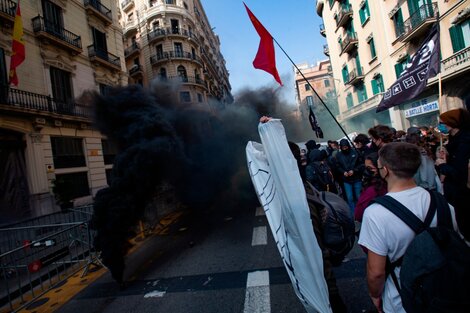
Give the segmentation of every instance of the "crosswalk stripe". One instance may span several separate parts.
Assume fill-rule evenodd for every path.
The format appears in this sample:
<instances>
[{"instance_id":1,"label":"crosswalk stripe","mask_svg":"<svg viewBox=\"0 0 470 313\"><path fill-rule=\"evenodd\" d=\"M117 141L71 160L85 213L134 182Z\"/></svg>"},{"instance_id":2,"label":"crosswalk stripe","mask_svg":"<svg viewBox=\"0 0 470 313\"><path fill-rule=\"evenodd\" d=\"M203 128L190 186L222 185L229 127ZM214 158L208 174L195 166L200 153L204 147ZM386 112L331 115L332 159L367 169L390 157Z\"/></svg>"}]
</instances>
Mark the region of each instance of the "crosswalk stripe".
<instances>
[{"instance_id":1,"label":"crosswalk stripe","mask_svg":"<svg viewBox=\"0 0 470 313\"><path fill-rule=\"evenodd\" d=\"M244 313L270 313L271 311L270 300L269 271L257 271L248 273L246 293L245 294Z\"/></svg>"},{"instance_id":2,"label":"crosswalk stripe","mask_svg":"<svg viewBox=\"0 0 470 313\"><path fill-rule=\"evenodd\" d=\"M261 245L266 245L267 243L267 230L266 226L258 226L260 227L256 227L253 229L252 246Z\"/></svg>"}]
</instances>

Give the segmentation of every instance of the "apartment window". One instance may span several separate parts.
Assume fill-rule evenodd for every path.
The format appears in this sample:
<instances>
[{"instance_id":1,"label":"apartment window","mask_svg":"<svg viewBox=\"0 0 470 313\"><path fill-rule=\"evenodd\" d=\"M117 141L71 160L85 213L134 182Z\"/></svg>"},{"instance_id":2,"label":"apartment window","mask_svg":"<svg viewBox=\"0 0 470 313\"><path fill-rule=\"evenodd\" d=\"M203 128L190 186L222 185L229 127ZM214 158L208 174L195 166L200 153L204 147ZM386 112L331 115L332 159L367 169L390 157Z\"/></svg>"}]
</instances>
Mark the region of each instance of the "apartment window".
<instances>
[{"instance_id":1,"label":"apartment window","mask_svg":"<svg viewBox=\"0 0 470 313\"><path fill-rule=\"evenodd\" d=\"M364 84L362 83L363 84L358 84L355 88L357 95L358 99L358 103L360 103L368 99L366 89Z\"/></svg>"},{"instance_id":2,"label":"apartment window","mask_svg":"<svg viewBox=\"0 0 470 313\"><path fill-rule=\"evenodd\" d=\"M47 0L42 0L42 6L45 24L45 28L47 32L62 37L63 35L63 16L61 8L55 4Z\"/></svg>"},{"instance_id":3,"label":"apartment window","mask_svg":"<svg viewBox=\"0 0 470 313\"><path fill-rule=\"evenodd\" d=\"M161 21L157 20L153 22L152 25L153 30L155 30L159 28L160 26L160 22Z\"/></svg>"},{"instance_id":4,"label":"apartment window","mask_svg":"<svg viewBox=\"0 0 470 313\"><path fill-rule=\"evenodd\" d=\"M158 44L160 45L156 45L156 50L157 58L163 58L163 48L162 44Z\"/></svg>"},{"instance_id":5,"label":"apartment window","mask_svg":"<svg viewBox=\"0 0 470 313\"><path fill-rule=\"evenodd\" d=\"M360 21L361 21L361 25L363 25L369 20L370 14L369 8L368 5L368 1L366 0L363 4L359 11Z\"/></svg>"},{"instance_id":6,"label":"apartment window","mask_svg":"<svg viewBox=\"0 0 470 313\"><path fill-rule=\"evenodd\" d=\"M181 81L186 82L188 81L187 76L187 72L185 67L181 65L177 67L178 78L179 76L181 80Z\"/></svg>"},{"instance_id":7,"label":"apartment window","mask_svg":"<svg viewBox=\"0 0 470 313\"><path fill-rule=\"evenodd\" d=\"M108 58L107 49L106 34L102 32L101 32L95 28L92 28L93 39L93 43L95 50L96 55L101 58L107 60Z\"/></svg>"},{"instance_id":8,"label":"apartment window","mask_svg":"<svg viewBox=\"0 0 470 313\"><path fill-rule=\"evenodd\" d=\"M173 0L165 0L165 3L168 4L174 4L175 1Z\"/></svg>"},{"instance_id":9,"label":"apartment window","mask_svg":"<svg viewBox=\"0 0 470 313\"><path fill-rule=\"evenodd\" d=\"M347 108L349 109L353 107L354 105L353 98L351 93L348 93L346 97Z\"/></svg>"},{"instance_id":10,"label":"apartment window","mask_svg":"<svg viewBox=\"0 0 470 313\"><path fill-rule=\"evenodd\" d=\"M202 94L199 93L197 94L198 102L202 103L200 102L203 102L203 99Z\"/></svg>"},{"instance_id":11,"label":"apartment window","mask_svg":"<svg viewBox=\"0 0 470 313\"><path fill-rule=\"evenodd\" d=\"M64 137L51 137L51 144L54 164L55 168L63 168L82 167L86 166L86 162L84 153L83 148L83 142L82 138Z\"/></svg>"},{"instance_id":12,"label":"apartment window","mask_svg":"<svg viewBox=\"0 0 470 313\"><path fill-rule=\"evenodd\" d=\"M327 79L325 79L324 82L324 86L326 87L330 87L330 81Z\"/></svg>"},{"instance_id":13,"label":"apartment window","mask_svg":"<svg viewBox=\"0 0 470 313\"><path fill-rule=\"evenodd\" d=\"M133 21L133 13L129 13L131 14L128 14L127 19L129 21Z\"/></svg>"},{"instance_id":14,"label":"apartment window","mask_svg":"<svg viewBox=\"0 0 470 313\"><path fill-rule=\"evenodd\" d=\"M314 104L313 100L313 96L307 96L306 98L306 102L309 107L312 107Z\"/></svg>"},{"instance_id":15,"label":"apartment window","mask_svg":"<svg viewBox=\"0 0 470 313\"><path fill-rule=\"evenodd\" d=\"M79 173L60 174L56 174L56 181L63 181L64 185L68 187L68 191L73 199L90 195L90 191L88 181L88 177L87 172L77 172Z\"/></svg>"},{"instance_id":16,"label":"apartment window","mask_svg":"<svg viewBox=\"0 0 470 313\"><path fill-rule=\"evenodd\" d=\"M182 43L177 43L179 42L175 43L174 44L175 56L182 57L183 55L183 48Z\"/></svg>"},{"instance_id":17,"label":"apartment window","mask_svg":"<svg viewBox=\"0 0 470 313\"><path fill-rule=\"evenodd\" d=\"M162 80L166 81L167 79L167 73L166 68L162 67L161 69L160 67L159 74L159 78Z\"/></svg>"},{"instance_id":18,"label":"apartment window","mask_svg":"<svg viewBox=\"0 0 470 313\"><path fill-rule=\"evenodd\" d=\"M334 5L335 0L329 0L330 9L331 7L332 9L333 3Z\"/></svg>"},{"instance_id":19,"label":"apartment window","mask_svg":"<svg viewBox=\"0 0 470 313\"><path fill-rule=\"evenodd\" d=\"M175 19L171 19L170 21L171 25L171 29L173 34L179 34L179 21Z\"/></svg>"},{"instance_id":20,"label":"apartment window","mask_svg":"<svg viewBox=\"0 0 470 313\"><path fill-rule=\"evenodd\" d=\"M113 164L115 157L118 153L118 150L116 144L111 141L102 139L104 140L100 141L102 142L102 147L104 162L104 164Z\"/></svg>"},{"instance_id":21,"label":"apartment window","mask_svg":"<svg viewBox=\"0 0 470 313\"><path fill-rule=\"evenodd\" d=\"M58 113L72 113L73 109L72 105L73 99L72 82L70 73L57 68L50 66L50 72L52 93L56 107Z\"/></svg>"},{"instance_id":22,"label":"apartment window","mask_svg":"<svg viewBox=\"0 0 470 313\"><path fill-rule=\"evenodd\" d=\"M105 96L108 95L111 88L111 86L105 84L101 84L100 82L99 86L99 90L101 95Z\"/></svg>"},{"instance_id":23,"label":"apartment window","mask_svg":"<svg viewBox=\"0 0 470 313\"><path fill-rule=\"evenodd\" d=\"M133 62L134 65L140 65L140 60L138 57L134 59Z\"/></svg>"},{"instance_id":24,"label":"apartment window","mask_svg":"<svg viewBox=\"0 0 470 313\"><path fill-rule=\"evenodd\" d=\"M399 77L406 67L407 64L409 59L409 56L408 56L403 60L401 61L396 64L395 63L395 67L396 77L399 78Z\"/></svg>"},{"instance_id":25,"label":"apartment window","mask_svg":"<svg viewBox=\"0 0 470 313\"><path fill-rule=\"evenodd\" d=\"M186 2L183 2L184 7L187 11L188 10L188 6Z\"/></svg>"},{"instance_id":26,"label":"apartment window","mask_svg":"<svg viewBox=\"0 0 470 313\"><path fill-rule=\"evenodd\" d=\"M349 74L347 65L345 65L342 69L342 75L344 84L347 84L349 81Z\"/></svg>"},{"instance_id":27,"label":"apartment window","mask_svg":"<svg viewBox=\"0 0 470 313\"><path fill-rule=\"evenodd\" d=\"M371 59L375 59L376 58L376 54L375 43L373 38L371 38L369 42L368 41L371 57Z\"/></svg>"},{"instance_id":28,"label":"apartment window","mask_svg":"<svg viewBox=\"0 0 470 313\"><path fill-rule=\"evenodd\" d=\"M305 91L309 91L310 89L310 85L309 84L305 84Z\"/></svg>"},{"instance_id":29,"label":"apartment window","mask_svg":"<svg viewBox=\"0 0 470 313\"><path fill-rule=\"evenodd\" d=\"M453 49L454 54L455 53L469 46L470 46L470 21L468 20L460 24L458 24L449 28L450 35Z\"/></svg>"},{"instance_id":30,"label":"apartment window","mask_svg":"<svg viewBox=\"0 0 470 313\"><path fill-rule=\"evenodd\" d=\"M381 74L376 75L373 80L371 80L372 91L374 95L381 93L385 91L384 88L383 79Z\"/></svg>"},{"instance_id":31,"label":"apartment window","mask_svg":"<svg viewBox=\"0 0 470 313\"><path fill-rule=\"evenodd\" d=\"M191 99L190 92L184 91L182 92L180 92L180 101L183 102L191 102Z\"/></svg>"},{"instance_id":32,"label":"apartment window","mask_svg":"<svg viewBox=\"0 0 470 313\"><path fill-rule=\"evenodd\" d=\"M403 19L403 16L400 8L393 16L392 18L395 29L395 33L397 38L404 34L405 30Z\"/></svg>"}]
</instances>

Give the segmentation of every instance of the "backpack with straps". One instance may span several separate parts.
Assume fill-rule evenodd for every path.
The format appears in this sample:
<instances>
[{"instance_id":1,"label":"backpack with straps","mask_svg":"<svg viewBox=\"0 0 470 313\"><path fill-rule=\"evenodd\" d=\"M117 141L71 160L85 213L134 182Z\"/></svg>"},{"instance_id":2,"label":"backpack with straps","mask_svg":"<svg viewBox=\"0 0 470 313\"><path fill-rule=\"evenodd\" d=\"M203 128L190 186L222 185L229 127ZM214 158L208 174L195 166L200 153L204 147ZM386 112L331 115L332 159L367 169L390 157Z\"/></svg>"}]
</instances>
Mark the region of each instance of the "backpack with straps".
<instances>
[{"instance_id":1,"label":"backpack with straps","mask_svg":"<svg viewBox=\"0 0 470 313\"><path fill-rule=\"evenodd\" d=\"M469 312L470 304L470 249L465 242L454 229L450 209L444 197L439 193L432 191L429 210L423 222L415 215L398 201L389 196L378 197L373 201L383 206L399 218L415 232L416 236L407 248L404 255L393 263L387 258L387 273L391 275L394 283L401 297L403 306L407 313L460 313ZM437 210L437 227L430 227ZM394 271L396 267L400 267L400 282Z\"/></svg>"}]
</instances>

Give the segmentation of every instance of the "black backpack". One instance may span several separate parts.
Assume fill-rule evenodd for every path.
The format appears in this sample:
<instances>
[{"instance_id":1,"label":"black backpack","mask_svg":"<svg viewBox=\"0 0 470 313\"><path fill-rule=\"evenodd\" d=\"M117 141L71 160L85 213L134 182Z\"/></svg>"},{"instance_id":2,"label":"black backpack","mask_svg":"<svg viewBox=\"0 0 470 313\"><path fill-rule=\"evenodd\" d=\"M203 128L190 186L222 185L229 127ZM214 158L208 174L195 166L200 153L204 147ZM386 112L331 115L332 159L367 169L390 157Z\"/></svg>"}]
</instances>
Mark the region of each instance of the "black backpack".
<instances>
[{"instance_id":1,"label":"black backpack","mask_svg":"<svg viewBox=\"0 0 470 313\"><path fill-rule=\"evenodd\" d=\"M387 273L391 275L395 285L401 297L403 306L407 313L465 313L470 311L470 249L465 242L453 228L450 208L442 195L433 191L431 195L431 205L423 222L398 201L389 196L378 197L373 201L382 205L398 217L415 232L416 236L407 248L405 254L395 262L391 263L387 256ZM397 266L401 266L400 273L400 285L394 271ZM437 227L429 227L432 221L437 211Z\"/></svg>"},{"instance_id":2,"label":"black backpack","mask_svg":"<svg viewBox=\"0 0 470 313\"><path fill-rule=\"evenodd\" d=\"M350 212L350 208L343 198L331 192L323 191L318 191L311 183L307 181L308 185L312 191L312 193L307 193L307 201L312 203L316 206L324 207L326 211L326 219L322 224L323 242L330 252L330 260L334 266L339 266L345 257L353 247L355 242L355 225Z\"/></svg>"}]
</instances>

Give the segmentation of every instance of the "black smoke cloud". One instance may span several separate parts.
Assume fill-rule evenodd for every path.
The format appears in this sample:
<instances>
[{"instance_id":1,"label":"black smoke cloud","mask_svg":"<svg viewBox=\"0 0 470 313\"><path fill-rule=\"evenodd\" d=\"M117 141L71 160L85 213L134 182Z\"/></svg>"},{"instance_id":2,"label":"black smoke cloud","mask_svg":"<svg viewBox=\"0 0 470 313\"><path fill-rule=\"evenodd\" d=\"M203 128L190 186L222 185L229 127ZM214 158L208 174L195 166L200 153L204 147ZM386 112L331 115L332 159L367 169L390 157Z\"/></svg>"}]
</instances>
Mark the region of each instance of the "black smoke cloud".
<instances>
[{"instance_id":1,"label":"black smoke cloud","mask_svg":"<svg viewBox=\"0 0 470 313\"><path fill-rule=\"evenodd\" d=\"M281 101L278 92L270 88L242 91L235 102L217 110L207 108L178 104L174 86L155 86L148 90L136 85L113 89L106 97L96 94L92 96L92 102L95 109L95 121L98 129L118 146L119 153L116 157L113 168L113 179L110 186L99 191L95 197L93 226L97 231L95 246L101 253L103 262L110 270L114 278L121 283L123 279L124 263L124 256L129 248L127 239L131 230L142 217L146 206L155 194L156 188L162 181L169 182L175 189L179 200L193 210L213 208L229 210L255 203L256 197L246 168L245 147L248 140L258 140L257 127L259 118L263 115L282 117L289 131L290 107ZM292 127L294 135L304 127ZM212 103L212 107L222 107L222 105Z\"/></svg>"}]
</instances>

